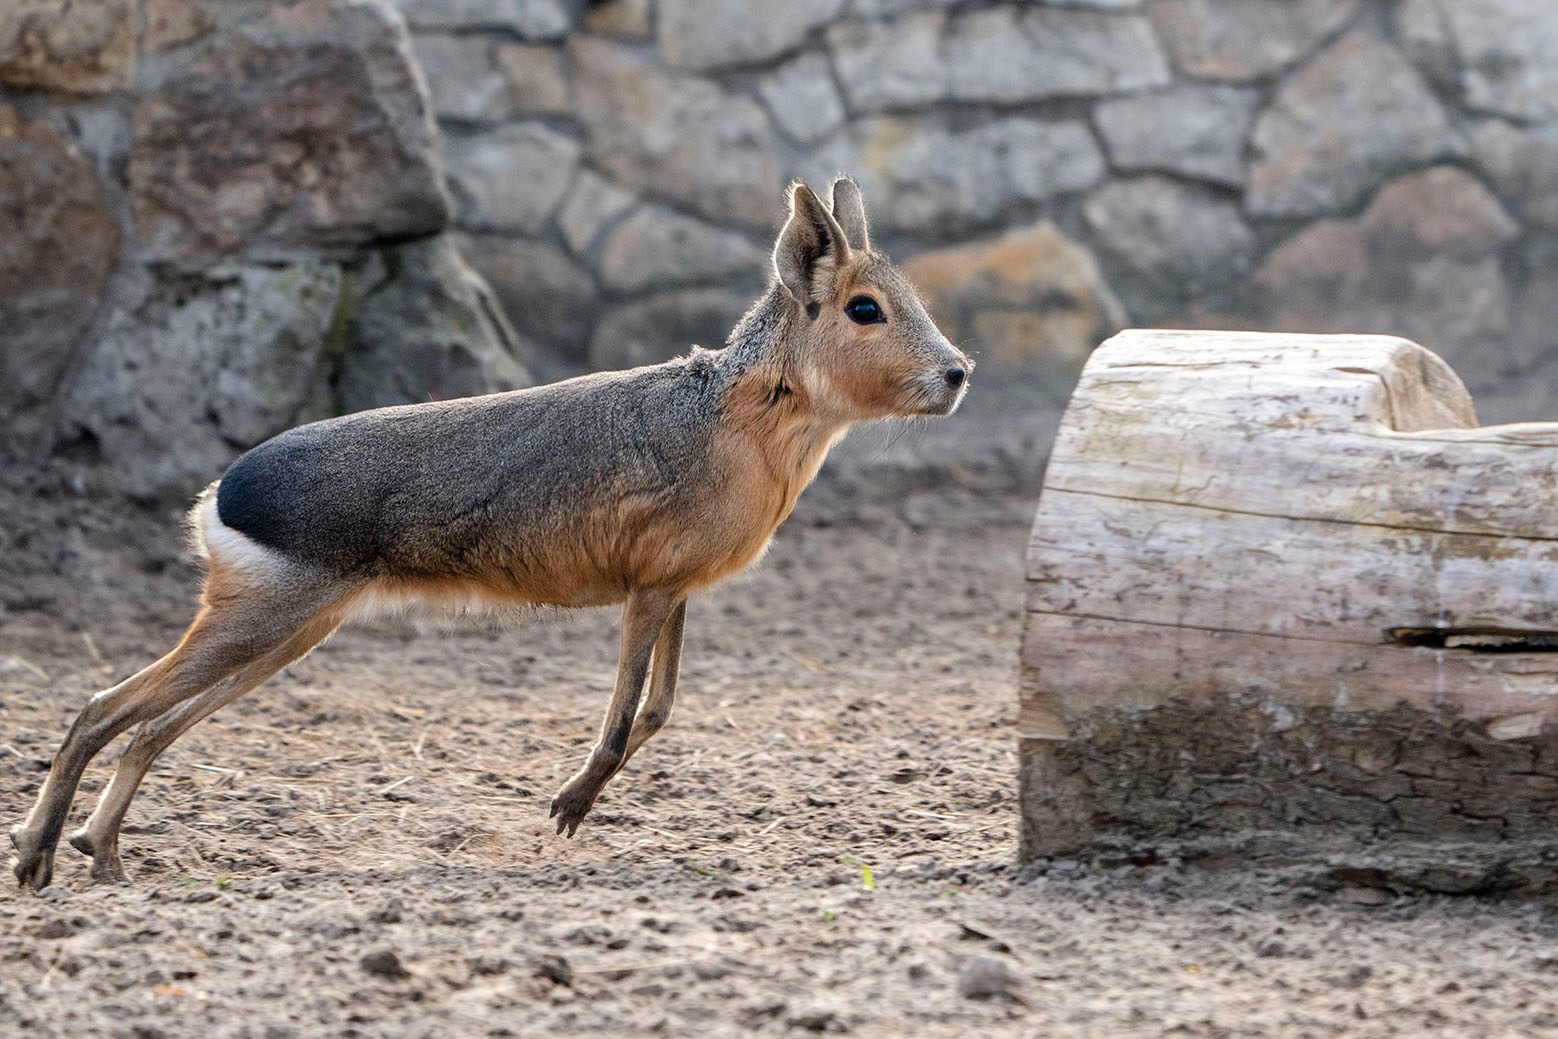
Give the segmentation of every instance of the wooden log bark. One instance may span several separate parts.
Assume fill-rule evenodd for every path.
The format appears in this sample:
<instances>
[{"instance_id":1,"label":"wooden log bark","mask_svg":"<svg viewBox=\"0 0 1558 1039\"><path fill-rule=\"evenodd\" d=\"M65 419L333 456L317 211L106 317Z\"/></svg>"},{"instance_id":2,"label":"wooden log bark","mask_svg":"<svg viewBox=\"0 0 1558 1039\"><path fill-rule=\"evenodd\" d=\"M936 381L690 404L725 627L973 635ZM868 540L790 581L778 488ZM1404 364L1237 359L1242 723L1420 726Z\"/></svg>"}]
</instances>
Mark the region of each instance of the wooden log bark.
<instances>
[{"instance_id":1,"label":"wooden log bark","mask_svg":"<svg viewBox=\"0 0 1558 1039\"><path fill-rule=\"evenodd\" d=\"M1558 828L1558 423L1477 427L1471 400L1453 370L1421 346L1393 337L1128 330L1095 351L1066 412L1047 472L1031 538L1019 715L1025 856L1068 853L1114 838L1167 838L1312 827L1379 836L1542 839Z\"/></svg>"}]
</instances>

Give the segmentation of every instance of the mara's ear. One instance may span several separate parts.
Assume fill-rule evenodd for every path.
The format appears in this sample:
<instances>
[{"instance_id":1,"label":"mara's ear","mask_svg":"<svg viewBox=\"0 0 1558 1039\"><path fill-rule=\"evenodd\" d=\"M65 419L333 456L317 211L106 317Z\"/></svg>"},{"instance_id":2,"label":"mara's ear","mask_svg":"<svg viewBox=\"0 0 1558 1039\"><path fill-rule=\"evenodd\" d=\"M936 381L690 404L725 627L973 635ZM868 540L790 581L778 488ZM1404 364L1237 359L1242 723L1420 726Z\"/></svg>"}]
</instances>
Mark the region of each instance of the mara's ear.
<instances>
[{"instance_id":1,"label":"mara's ear","mask_svg":"<svg viewBox=\"0 0 1558 1039\"><path fill-rule=\"evenodd\" d=\"M862 194L854 180L846 176L836 180L831 187L830 207L834 217L844 232L847 243L851 248L864 252L870 249L869 234Z\"/></svg>"},{"instance_id":2,"label":"mara's ear","mask_svg":"<svg viewBox=\"0 0 1558 1039\"><path fill-rule=\"evenodd\" d=\"M788 189L789 216L776 241L773 257L775 272L786 291L814 317L817 300L817 275L820 267L829 261L835 269L849 260L849 245L839 224L815 193L804 183L796 182Z\"/></svg>"}]
</instances>

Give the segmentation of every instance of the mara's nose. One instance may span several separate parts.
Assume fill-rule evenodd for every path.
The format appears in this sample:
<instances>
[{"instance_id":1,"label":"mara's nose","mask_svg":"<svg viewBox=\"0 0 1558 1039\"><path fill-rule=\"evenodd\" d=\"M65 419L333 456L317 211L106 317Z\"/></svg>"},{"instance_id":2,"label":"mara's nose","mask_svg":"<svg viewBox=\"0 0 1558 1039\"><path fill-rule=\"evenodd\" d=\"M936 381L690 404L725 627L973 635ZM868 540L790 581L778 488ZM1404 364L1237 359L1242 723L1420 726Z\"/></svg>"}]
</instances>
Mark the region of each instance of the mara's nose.
<instances>
[{"instance_id":1,"label":"mara's nose","mask_svg":"<svg viewBox=\"0 0 1558 1039\"><path fill-rule=\"evenodd\" d=\"M946 382L949 387L953 389L959 388L963 383L967 376L967 371L961 367L955 367L946 369L944 376Z\"/></svg>"}]
</instances>

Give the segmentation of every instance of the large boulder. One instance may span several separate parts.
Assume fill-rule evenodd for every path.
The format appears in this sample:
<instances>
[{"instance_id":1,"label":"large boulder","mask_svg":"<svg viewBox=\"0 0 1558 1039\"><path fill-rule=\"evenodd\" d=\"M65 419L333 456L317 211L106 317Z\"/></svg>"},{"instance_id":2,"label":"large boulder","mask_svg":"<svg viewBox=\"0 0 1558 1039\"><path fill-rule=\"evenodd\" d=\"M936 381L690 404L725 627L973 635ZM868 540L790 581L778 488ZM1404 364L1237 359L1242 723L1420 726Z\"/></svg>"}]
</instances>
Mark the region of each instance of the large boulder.
<instances>
[{"instance_id":1,"label":"large boulder","mask_svg":"<svg viewBox=\"0 0 1558 1039\"><path fill-rule=\"evenodd\" d=\"M1302 217L1344 210L1359 201L1377 184L1394 173L1456 151L1459 141L1444 111L1421 78L1397 50L1364 33L1352 33L1332 45L1283 85L1272 105L1258 118L1252 138L1255 158L1250 171L1247 205L1255 216Z\"/></svg>"},{"instance_id":2,"label":"large boulder","mask_svg":"<svg viewBox=\"0 0 1558 1039\"><path fill-rule=\"evenodd\" d=\"M0 15L0 84L19 88L48 90L76 94L99 94L129 86L135 68L137 0L7 0Z\"/></svg>"},{"instance_id":3,"label":"large boulder","mask_svg":"<svg viewBox=\"0 0 1558 1039\"><path fill-rule=\"evenodd\" d=\"M0 415L8 440L73 445L76 459L100 459L96 480L140 499L186 497L215 476L236 453L291 425L348 408L525 385L524 349L480 279L463 264L443 230L449 217L438 135L403 20L384 0L147 0L111 26L127 26L143 57L129 74L112 76L113 99L82 102L62 94L100 89L77 76L109 66L84 43L68 57L61 40L88 40L86 22L119 11L114 4L79 0L75 5L29 3L22 35L0 17L0 81L47 88L59 95L19 99L31 122L0 105L0 209L20 216L0 241ZM49 71L71 82L16 78L16 45L53 56ZM501 40L489 52L496 67L521 44Z\"/></svg>"},{"instance_id":4,"label":"large boulder","mask_svg":"<svg viewBox=\"0 0 1558 1039\"><path fill-rule=\"evenodd\" d=\"M520 357L528 351L510 327L486 283L466 265L446 235L425 241L384 248L378 264L363 275L362 296L346 327L346 349L337 379L340 404L346 412L396 404L461 397L528 386L531 380Z\"/></svg>"},{"instance_id":5,"label":"large boulder","mask_svg":"<svg viewBox=\"0 0 1558 1039\"><path fill-rule=\"evenodd\" d=\"M596 165L629 186L665 193L703 216L766 230L771 226L780 187L779 165L766 112L751 98L729 94L708 79L661 70L628 47L597 38L576 35L568 41L579 115L589 129L589 155Z\"/></svg>"},{"instance_id":6,"label":"large boulder","mask_svg":"<svg viewBox=\"0 0 1558 1039\"><path fill-rule=\"evenodd\" d=\"M111 311L65 402L65 416L77 435L90 437L105 464L104 474L117 488L140 498L188 497L217 475L236 452L303 420L329 413L328 396L323 393L334 345L330 342L342 291L342 271L338 264L311 260L280 266L246 265L209 270L198 275L136 272Z\"/></svg>"},{"instance_id":7,"label":"large boulder","mask_svg":"<svg viewBox=\"0 0 1558 1039\"><path fill-rule=\"evenodd\" d=\"M119 230L88 160L43 122L23 123L11 108L0 104L0 213L8 214L5 233L0 235L0 409L10 418L49 399L93 321L119 246Z\"/></svg>"},{"instance_id":8,"label":"large boulder","mask_svg":"<svg viewBox=\"0 0 1558 1039\"><path fill-rule=\"evenodd\" d=\"M449 219L438 142L422 79L412 59L404 27L392 8L376 0L306 0L267 8L254 17L246 7L201 40L195 61L172 72L134 107L128 191L146 257L193 266L239 252L285 256L309 249L351 249L379 240L432 234Z\"/></svg>"},{"instance_id":9,"label":"large boulder","mask_svg":"<svg viewBox=\"0 0 1558 1039\"><path fill-rule=\"evenodd\" d=\"M1505 248L1519 236L1519 227L1487 189L1459 168L1439 167L1399 178L1380 190L1360 217L1314 224L1274 250L1255 272L1253 280L1268 326L1291 331L1389 333L1429 342L1466 376L1472 392L1495 391L1510 367L1504 344L1509 330L1510 295L1502 271Z\"/></svg>"}]
</instances>

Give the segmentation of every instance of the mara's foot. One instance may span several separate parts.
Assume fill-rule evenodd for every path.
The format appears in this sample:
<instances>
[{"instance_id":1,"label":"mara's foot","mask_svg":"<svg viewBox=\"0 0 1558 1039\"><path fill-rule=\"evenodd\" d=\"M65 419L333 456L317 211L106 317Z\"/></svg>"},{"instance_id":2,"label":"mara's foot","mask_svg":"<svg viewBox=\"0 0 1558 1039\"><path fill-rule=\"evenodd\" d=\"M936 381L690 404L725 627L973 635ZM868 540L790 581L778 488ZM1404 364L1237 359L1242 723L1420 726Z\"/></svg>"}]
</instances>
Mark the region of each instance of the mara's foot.
<instances>
[{"instance_id":1,"label":"mara's foot","mask_svg":"<svg viewBox=\"0 0 1558 1039\"><path fill-rule=\"evenodd\" d=\"M22 826L16 826L10 832L10 840L17 852L11 860L11 867L19 882L35 891L39 891L48 886L51 880L54 855L53 842L46 842Z\"/></svg>"},{"instance_id":2,"label":"mara's foot","mask_svg":"<svg viewBox=\"0 0 1558 1039\"><path fill-rule=\"evenodd\" d=\"M551 805L550 816L557 819L557 834L565 834L571 838L575 833L579 825L589 812L600 790L600 784L588 780L581 775L568 782L554 799Z\"/></svg>"},{"instance_id":3,"label":"mara's foot","mask_svg":"<svg viewBox=\"0 0 1558 1039\"><path fill-rule=\"evenodd\" d=\"M87 828L83 828L70 835L69 843L78 851L93 858L89 873L94 884L126 884L130 881L124 871L117 847L117 838L102 843L95 839Z\"/></svg>"}]
</instances>

